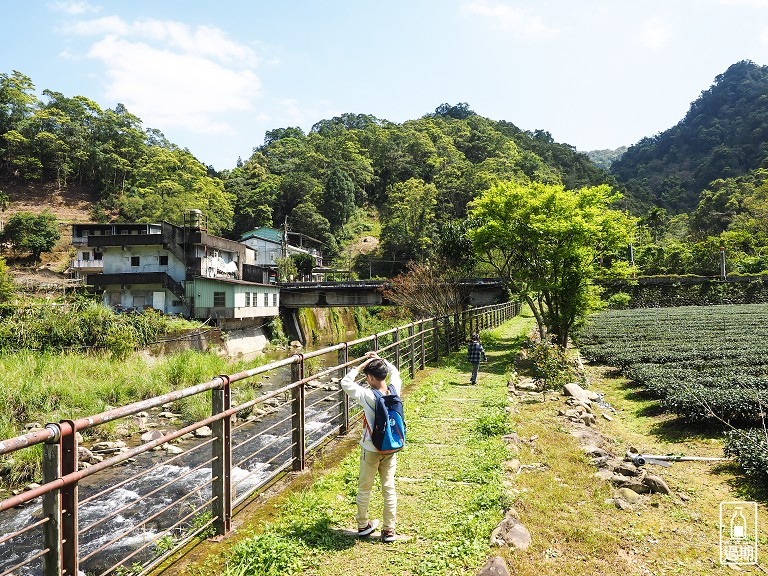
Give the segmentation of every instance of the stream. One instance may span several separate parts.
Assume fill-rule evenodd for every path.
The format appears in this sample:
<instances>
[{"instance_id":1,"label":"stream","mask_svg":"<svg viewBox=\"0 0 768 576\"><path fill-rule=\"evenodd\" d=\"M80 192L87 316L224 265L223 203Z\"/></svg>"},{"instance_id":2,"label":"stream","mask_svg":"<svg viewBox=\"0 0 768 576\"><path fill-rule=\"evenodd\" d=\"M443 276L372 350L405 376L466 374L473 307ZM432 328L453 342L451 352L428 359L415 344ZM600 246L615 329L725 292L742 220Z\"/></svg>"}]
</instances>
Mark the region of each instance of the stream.
<instances>
[{"instance_id":1,"label":"stream","mask_svg":"<svg viewBox=\"0 0 768 576\"><path fill-rule=\"evenodd\" d=\"M210 518L211 447L207 438L187 438L175 444L185 452L174 458L162 450L145 452L126 462L85 478L78 483L79 547L80 568L83 574L103 574L118 561L128 568L148 561L186 530L193 530ZM253 422L235 421L232 426L232 500L260 485L277 469L290 464L291 457L290 402ZM339 394L320 388L308 389L305 395L306 417L305 427L306 445L309 446L330 432L339 422ZM38 553L43 547L42 526L0 544L0 574ZM42 517L41 498L0 514L0 538L35 522ZM261 390L266 393L291 383L290 365L269 372ZM18 576L42 574L42 559L37 559L12 573ZM116 515L101 523L97 521L119 510ZM293 351L275 355L284 358ZM168 532L169 528L180 521L180 525ZM270 355L269 361L278 360Z\"/></svg>"}]
</instances>

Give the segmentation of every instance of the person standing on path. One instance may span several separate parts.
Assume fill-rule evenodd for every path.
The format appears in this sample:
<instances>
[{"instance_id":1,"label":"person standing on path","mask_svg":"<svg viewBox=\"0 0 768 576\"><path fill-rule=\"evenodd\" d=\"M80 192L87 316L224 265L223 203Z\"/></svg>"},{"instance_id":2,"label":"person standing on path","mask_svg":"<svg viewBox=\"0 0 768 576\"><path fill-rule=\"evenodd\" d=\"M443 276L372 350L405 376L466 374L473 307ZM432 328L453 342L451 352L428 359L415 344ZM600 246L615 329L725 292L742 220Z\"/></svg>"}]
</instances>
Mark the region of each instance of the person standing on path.
<instances>
[{"instance_id":1,"label":"person standing on path","mask_svg":"<svg viewBox=\"0 0 768 576\"><path fill-rule=\"evenodd\" d=\"M383 508L383 523L381 538L383 542L391 542L395 540L395 530L397 497L395 487L396 453L382 453L377 450L372 441L370 432L374 425L376 398L374 389L385 395L390 393L386 381L389 375L390 385L396 394L400 394L402 381L399 371L394 365L385 359L379 358L376 352L367 352L365 361L358 367L351 369L340 382L341 387L345 393L362 407L367 425L363 427L360 462L358 490L356 499L358 536L367 536L373 533L378 525L378 520L369 521L368 512L371 492L377 472L382 486ZM362 386L355 381L360 370L364 373L368 386Z\"/></svg>"},{"instance_id":2,"label":"person standing on path","mask_svg":"<svg viewBox=\"0 0 768 576\"><path fill-rule=\"evenodd\" d=\"M474 385L476 384L479 367L481 360L486 361L487 359L486 354L482 345L480 342L479 334L475 332L471 336L471 340L468 346L467 357L468 361L472 366L472 373L470 383Z\"/></svg>"}]
</instances>

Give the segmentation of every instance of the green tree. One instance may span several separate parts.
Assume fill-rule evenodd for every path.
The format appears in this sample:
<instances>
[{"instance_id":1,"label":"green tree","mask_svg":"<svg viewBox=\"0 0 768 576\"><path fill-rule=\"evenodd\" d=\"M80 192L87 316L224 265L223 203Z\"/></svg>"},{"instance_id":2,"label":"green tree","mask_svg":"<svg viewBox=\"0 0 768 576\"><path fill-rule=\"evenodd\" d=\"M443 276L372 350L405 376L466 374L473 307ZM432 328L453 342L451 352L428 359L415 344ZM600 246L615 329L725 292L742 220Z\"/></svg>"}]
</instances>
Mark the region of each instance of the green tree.
<instances>
[{"instance_id":1,"label":"green tree","mask_svg":"<svg viewBox=\"0 0 768 576\"><path fill-rule=\"evenodd\" d=\"M405 182L395 184L389 194L390 201L383 215L382 230L382 247L385 252L404 259L421 259L431 252L435 227L435 211L437 192L436 187L419 179L411 178Z\"/></svg>"},{"instance_id":2,"label":"green tree","mask_svg":"<svg viewBox=\"0 0 768 576\"><path fill-rule=\"evenodd\" d=\"M512 292L520 294L532 308L543 340L553 336L558 346L567 347L571 329L598 302L593 280L598 275L601 257L626 246L634 220L624 213L607 207L619 197L606 185L570 191L559 185L533 183L527 186L512 182L496 184L471 204L470 215L478 220L478 225L468 233L479 260L491 266Z\"/></svg>"},{"instance_id":3,"label":"green tree","mask_svg":"<svg viewBox=\"0 0 768 576\"><path fill-rule=\"evenodd\" d=\"M299 273L296 266L295 260L289 257L276 259L278 281L283 282L293 281Z\"/></svg>"},{"instance_id":4,"label":"green tree","mask_svg":"<svg viewBox=\"0 0 768 576\"><path fill-rule=\"evenodd\" d=\"M28 212L18 212L11 217L5 226L3 233L4 240L9 242L18 250L24 250L32 252L35 261L39 260L41 253L51 251L60 237L57 219L48 209L38 215Z\"/></svg>"},{"instance_id":5,"label":"green tree","mask_svg":"<svg viewBox=\"0 0 768 576\"><path fill-rule=\"evenodd\" d=\"M323 197L322 212L334 229L342 227L347 221L353 212L355 207L355 192L354 183L344 171L337 169L332 170L325 187L325 191Z\"/></svg>"},{"instance_id":6,"label":"green tree","mask_svg":"<svg viewBox=\"0 0 768 576\"><path fill-rule=\"evenodd\" d=\"M8 270L5 259L0 256L0 304L5 303L11 300L15 290L13 280Z\"/></svg>"},{"instance_id":7,"label":"green tree","mask_svg":"<svg viewBox=\"0 0 768 576\"><path fill-rule=\"evenodd\" d=\"M302 278L311 276L316 261L312 255L305 253L298 253L296 254L291 254L290 258L293 262L297 272Z\"/></svg>"},{"instance_id":8,"label":"green tree","mask_svg":"<svg viewBox=\"0 0 768 576\"><path fill-rule=\"evenodd\" d=\"M0 217L0 231L2 231L4 227L4 216L7 209L10 205L10 198L8 194L4 191L0 190L0 212L3 214Z\"/></svg>"}]
</instances>

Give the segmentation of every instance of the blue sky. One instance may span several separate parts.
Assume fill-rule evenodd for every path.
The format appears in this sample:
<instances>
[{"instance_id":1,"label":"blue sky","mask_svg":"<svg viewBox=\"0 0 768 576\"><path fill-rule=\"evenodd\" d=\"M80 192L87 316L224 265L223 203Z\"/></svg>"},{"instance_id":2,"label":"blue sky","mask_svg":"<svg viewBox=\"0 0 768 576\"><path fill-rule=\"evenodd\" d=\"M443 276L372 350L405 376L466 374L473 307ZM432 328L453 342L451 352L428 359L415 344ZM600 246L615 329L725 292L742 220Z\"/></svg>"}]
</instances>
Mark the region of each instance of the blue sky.
<instances>
[{"instance_id":1,"label":"blue sky","mask_svg":"<svg viewBox=\"0 0 768 576\"><path fill-rule=\"evenodd\" d=\"M172 141L218 169L233 168L239 155L245 160L270 129L297 125L307 132L316 121L345 113L365 113L396 122L422 117L442 103L467 102L475 112L496 120L507 120L526 130L542 129L583 151L629 145L666 129L681 120L690 105L730 64L746 59L768 65L768 0L325 0L217 0L140 0L101 2L95 0L7 1L2 10L4 25L0 40L0 72L20 71L31 78L39 93L46 88L69 96L84 95L107 109L122 103L143 120L144 127L159 129Z\"/></svg>"}]
</instances>

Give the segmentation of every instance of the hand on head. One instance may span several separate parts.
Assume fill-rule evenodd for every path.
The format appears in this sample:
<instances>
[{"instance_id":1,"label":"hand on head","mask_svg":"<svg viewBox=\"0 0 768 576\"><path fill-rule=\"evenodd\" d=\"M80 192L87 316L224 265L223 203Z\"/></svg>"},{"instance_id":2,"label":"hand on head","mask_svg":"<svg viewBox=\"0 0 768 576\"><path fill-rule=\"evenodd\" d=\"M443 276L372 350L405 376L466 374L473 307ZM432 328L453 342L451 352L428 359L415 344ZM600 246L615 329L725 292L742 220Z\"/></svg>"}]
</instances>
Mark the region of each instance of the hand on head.
<instances>
[{"instance_id":1,"label":"hand on head","mask_svg":"<svg viewBox=\"0 0 768 576\"><path fill-rule=\"evenodd\" d=\"M361 369L366 366L372 361L379 358L378 353L374 351L370 351L366 353L364 357L366 359L360 364L359 369Z\"/></svg>"}]
</instances>

